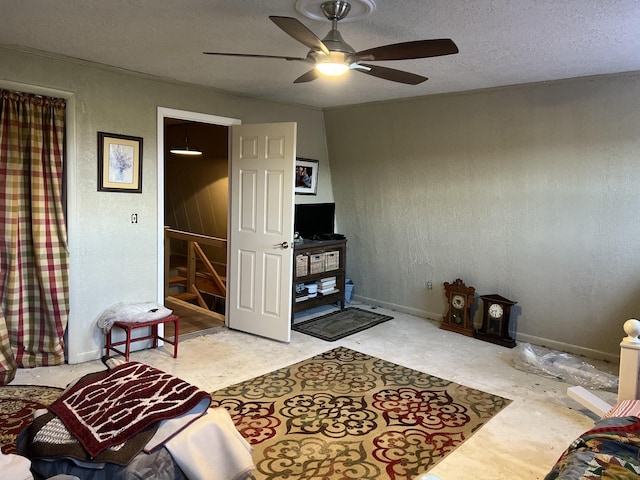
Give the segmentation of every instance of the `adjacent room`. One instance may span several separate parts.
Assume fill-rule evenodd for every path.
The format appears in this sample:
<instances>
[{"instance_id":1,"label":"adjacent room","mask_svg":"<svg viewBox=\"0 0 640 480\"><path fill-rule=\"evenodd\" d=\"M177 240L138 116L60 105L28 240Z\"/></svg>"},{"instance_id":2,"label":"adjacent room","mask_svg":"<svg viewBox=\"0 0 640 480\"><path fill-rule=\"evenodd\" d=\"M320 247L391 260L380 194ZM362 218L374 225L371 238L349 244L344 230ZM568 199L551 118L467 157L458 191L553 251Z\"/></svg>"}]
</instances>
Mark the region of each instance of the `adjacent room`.
<instances>
[{"instance_id":1,"label":"adjacent room","mask_svg":"<svg viewBox=\"0 0 640 480\"><path fill-rule=\"evenodd\" d=\"M619 400L640 393L617 375L630 364L635 335L630 319L640 316L640 194L640 3L634 0L510 1L307 0L67 2L0 0L0 211L3 233L0 248L0 407L33 399L34 405L0 415L0 433L21 417L1 449L3 461L29 449L33 478L86 474L78 464L125 440L133 456L101 457L106 479L162 464L160 478L207 478L214 467L182 454L185 445L170 441L188 431L210 443L210 428L220 428L221 458L210 458L221 478L331 478L545 479L570 443L597 423ZM82 377L79 388L65 395L80 402L88 387L100 389L120 372L155 385L164 374L187 392L169 417L139 412L128 424L137 431L99 443L81 443L86 451L56 471L46 459L56 447L24 447L45 423L31 422L34 409L46 407L52 417L75 418L83 406L64 399L62 388ZM616 384L602 385L587 379L521 369L522 356L534 350L581 360ZM144 315L127 324L123 310L144 305ZM572 385L586 388L590 401L566 394ZM141 341L129 342L137 323L150 334ZM186 413L198 419L179 426L169 421ZM175 430L163 430L150 420L170 423ZM395 401L407 407L407 414L389 407ZM626 468L640 476L640 464L631 462Z\"/></svg>"}]
</instances>

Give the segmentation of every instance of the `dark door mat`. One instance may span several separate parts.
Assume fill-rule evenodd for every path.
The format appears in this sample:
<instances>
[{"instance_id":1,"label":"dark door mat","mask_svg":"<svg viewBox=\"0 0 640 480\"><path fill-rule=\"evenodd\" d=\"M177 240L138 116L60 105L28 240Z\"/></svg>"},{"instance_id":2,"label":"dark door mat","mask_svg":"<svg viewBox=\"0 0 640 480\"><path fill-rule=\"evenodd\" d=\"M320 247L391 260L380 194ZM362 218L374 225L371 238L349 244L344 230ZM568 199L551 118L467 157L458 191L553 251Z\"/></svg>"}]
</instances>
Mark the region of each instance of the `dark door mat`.
<instances>
[{"instance_id":1,"label":"dark door mat","mask_svg":"<svg viewBox=\"0 0 640 480\"><path fill-rule=\"evenodd\" d=\"M292 325L293 330L327 341L334 341L364 330L386 321L393 319L394 317L351 307L344 310L335 312Z\"/></svg>"}]
</instances>

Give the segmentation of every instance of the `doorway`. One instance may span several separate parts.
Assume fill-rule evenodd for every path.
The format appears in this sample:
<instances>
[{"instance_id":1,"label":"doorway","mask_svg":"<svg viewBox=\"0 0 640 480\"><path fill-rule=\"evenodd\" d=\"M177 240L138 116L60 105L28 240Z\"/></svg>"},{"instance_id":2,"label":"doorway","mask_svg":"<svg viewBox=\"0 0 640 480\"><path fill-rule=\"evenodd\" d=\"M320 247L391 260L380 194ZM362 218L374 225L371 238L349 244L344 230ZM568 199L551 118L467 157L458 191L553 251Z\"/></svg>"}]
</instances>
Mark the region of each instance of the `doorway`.
<instances>
[{"instance_id":1,"label":"doorway","mask_svg":"<svg viewBox=\"0 0 640 480\"><path fill-rule=\"evenodd\" d=\"M216 281L207 270L207 265L213 268L218 281L226 281L228 222L229 162L229 126L240 123L239 120L190 112L158 108L158 222L162 230L159 234L159 278L158 297L181 317L180 335L194 334L224 324L224 308L226 300L226 291L216 287ZM191 151L198 150L202 155L175 155L169 151L177 147L184 148L186 143ZM191 281L186 273L189 257L197 267L191 274ZM193 242L203 258L193 258ZM184 240L186 234L195 235L197 241ZM164 242L170 242L171 254L166 254ZM170 238L165 238L165 232L180 232ZM165 273L165 267L170 267L171 276L169 281ZM210 245L204 237L215 239ZM166 331L164 335L171 336L173 332ZM219 315L210 315L206 309Z\"/></svg>"}]
</instances>

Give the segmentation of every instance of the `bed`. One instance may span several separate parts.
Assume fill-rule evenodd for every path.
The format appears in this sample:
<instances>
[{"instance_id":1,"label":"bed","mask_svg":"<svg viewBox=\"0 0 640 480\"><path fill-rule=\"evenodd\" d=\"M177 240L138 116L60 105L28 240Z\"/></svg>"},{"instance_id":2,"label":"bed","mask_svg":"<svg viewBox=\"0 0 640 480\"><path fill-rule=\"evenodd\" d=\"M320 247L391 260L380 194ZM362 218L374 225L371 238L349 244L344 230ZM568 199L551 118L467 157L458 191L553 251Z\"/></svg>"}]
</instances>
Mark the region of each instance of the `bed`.
<instances>
[{"instance_id":1,"label":"bed","mask_svg":"<svg viewBox=\"0 0 640 480\"><path fill-rule=\"evenodd\" d=\"M604 418L596 422L593 428L583 434L572 442L546 476L544 480L569 480L606 478L611 479L640 479L640 418L633 416L613 417Z\"/></svg>"},{"instance_id":2,"label":"bed","mask_svg":"<svg viewBox=\"0 0 640 480\"><path fill-rule=\"evenodd\" d=\"M564 452L546 476L544 480L572 480L595 479L640 480L640 321L630 318L623 327L627 335L621 344L618 397L618 403L614 405L607 405L585 390L573 387L568 390L568 394L602 418L594 423L594 427L584 433L574 440Z\"/></svg>"},{"instance_id":3,"label":"bed","mask_svg":"<svg viewBox=\"0 0 640 480\"><path fill-rule=\"evenodd\" d=\"M45 410L36 411L33 422L20 433L17 444L19 454L31 461L31 472L35 480L47 479L59 475L70 475L85 480L131 480L135 479L156 480L241 480L249 477L254 468L251 447L236 429L228 412L222 408L210 408L211 399L209 394L182 380L148 365L136 362L119 363L108 370L85 376L67 388L59 398Z\"/></svg>"}]
</instances>

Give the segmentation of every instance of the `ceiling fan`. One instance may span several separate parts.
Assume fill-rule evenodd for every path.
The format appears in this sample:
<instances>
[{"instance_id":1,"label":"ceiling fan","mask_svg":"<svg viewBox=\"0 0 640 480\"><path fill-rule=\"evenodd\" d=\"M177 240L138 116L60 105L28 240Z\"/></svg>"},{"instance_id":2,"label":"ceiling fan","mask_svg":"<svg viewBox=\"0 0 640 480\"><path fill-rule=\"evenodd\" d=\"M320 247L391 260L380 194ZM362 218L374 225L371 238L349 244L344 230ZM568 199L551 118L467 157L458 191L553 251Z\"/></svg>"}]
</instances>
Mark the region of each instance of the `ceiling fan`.
<instances>
[{"instance_id":1,"label":"ceiling fan","mask_svg":"<svg viewBox=\"0 0 640 480\"><path fill-rule=\"evenodd\" d=\"M243 57L283 59L290 61L299 61L312 64L314 68L297 78L293 83L301 83L313 81L321 74L333 76L338 76L349 70L355 70L376 77L405 84L416 85L426 81L427 77L408 72L362 62L416 59L455 54L459 51L455 43L450 39L438 39L413 41L393 44L357 51L344 41L337 27L338 22L347 16L351 8L347 1L328 1L321 4L322 13L332 22L332 29L322 40L297 19L291 17L275 16L269 17L277 26L290 36L311 49L305 57L213 52L204 52L204 54Z\"/></svg>"}]
</instances>

